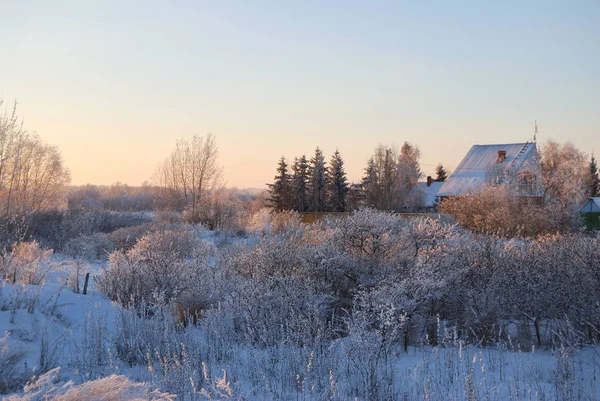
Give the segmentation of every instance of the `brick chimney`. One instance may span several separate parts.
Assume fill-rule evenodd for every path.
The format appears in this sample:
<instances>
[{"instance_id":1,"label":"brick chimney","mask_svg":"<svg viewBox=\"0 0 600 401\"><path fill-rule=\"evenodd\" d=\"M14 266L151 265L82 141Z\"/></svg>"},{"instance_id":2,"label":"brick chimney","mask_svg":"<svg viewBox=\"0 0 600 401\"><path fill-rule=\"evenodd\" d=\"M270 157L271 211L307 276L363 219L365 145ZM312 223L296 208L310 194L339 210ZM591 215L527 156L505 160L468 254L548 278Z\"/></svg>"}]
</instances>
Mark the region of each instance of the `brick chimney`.
<instances>
[{"instance_id":1,"label":"brick chimney","mask_svg":"<svg viewBox=\"0 0 600 401\"><path fill-rule=\"evenodd\" d=\"M431 176L427 176L427 187L431 186L431 185L433 181L432 177Z\"/></svg>"},{"instance_id":2,"label":"brick chimney","mask_svg":"<svg viewBox=\"0 0 600 401\"><path fill-rule=\"evenodd\" d=\"M499 150L498 153L498 162L501 163L506 159L506 151L504 150Z\"/></svg>"}]
</instances>

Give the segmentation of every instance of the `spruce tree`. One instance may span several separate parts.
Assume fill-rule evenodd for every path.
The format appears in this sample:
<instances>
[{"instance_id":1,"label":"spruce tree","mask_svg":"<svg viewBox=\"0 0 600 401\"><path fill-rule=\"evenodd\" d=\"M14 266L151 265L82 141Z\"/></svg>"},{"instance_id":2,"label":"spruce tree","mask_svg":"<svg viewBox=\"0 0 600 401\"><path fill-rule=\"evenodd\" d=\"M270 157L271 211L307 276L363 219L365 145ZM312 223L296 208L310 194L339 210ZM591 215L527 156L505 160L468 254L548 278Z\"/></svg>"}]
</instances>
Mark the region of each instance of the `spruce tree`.
<instances>
[{"instance_id":1,"label":"spruce tree","mask_svg":"<svg viewBox=\"0 0 600 401\"><path fill-rule=\"evenodd\" d=\"M321 212L326 211L326 194L328 178L328 173L322 152L317 146L314 157L310 159L309 180L309 210L312 212Z\"/></svg>"},{"instance_id":2,"label":"spruce tree","mask_svg":"<svg viewBox=\"0 0 600 401\"><path fill-rule=\"evenodd\" d=\"M591 179L590 186L590 196L593 197L600 196L600 178L598 173L597 162L593 154L592 155L589 167Z\"/></svg>"},{"instance_id":3,"label":"spruce tree","mask_svg":"<svg viewBox=\"0 0 600 401\"><path fill-rule=\"evenodd\" d=\"M444 182L447 180L448 176L448 174L443 165L440 162L436 168L435 173L436 171L436 177L435 181L440 182Z\"/></svg>"},{"instance_id":4,"label":"spruce tree","mask_svg":"<svg viewBox=\"0 0 600 401\"><path fill-rule=\"evenodd\" d=\"M272 208L277 211L287 210L291 209L291 178L287 170L288 165L284 157L282 156L278 163L277 172L274 183L272 184L268 184L269 188L270 197L268 200Z\"/></svg>"},{"instance_id":5,"label":"spruce tree","mask_svg":"<svg viewBox=\"0 0 600 401\"><path fill-rule=\"evenodd\" d=\"M343 160L338 150L336 150L331 159L329 170L328 201L328 210L336 212L342 212L346 211L346 198L349 190L346 177Z\"/></svg>"},{"instance_id":6,"label":"spruce tree","mask_svg":"<svg viewBox=\"0 0 600 401\"><path fill-rule=\"evenodd\" d=\"M292 167L293 173L292 179L293 209L300 212L307 212L309 204L308 198L309 164L304 154L299 158L295 158L294 163Z\"/></svg>"},{"instance_id":7,"label":"spruce tree","mask_svg":"<svg viewBox=\"0 0 600 401\"><path fill-rule=\"evenodd\" d=\"M365 206L370 207L377 207L381 192L379 184L379 175L378 171L377 166L372 156L368 161L365 170L365 175L364 175L361 183L364 195L363 196Z\"/></svg>"}]
</instances>

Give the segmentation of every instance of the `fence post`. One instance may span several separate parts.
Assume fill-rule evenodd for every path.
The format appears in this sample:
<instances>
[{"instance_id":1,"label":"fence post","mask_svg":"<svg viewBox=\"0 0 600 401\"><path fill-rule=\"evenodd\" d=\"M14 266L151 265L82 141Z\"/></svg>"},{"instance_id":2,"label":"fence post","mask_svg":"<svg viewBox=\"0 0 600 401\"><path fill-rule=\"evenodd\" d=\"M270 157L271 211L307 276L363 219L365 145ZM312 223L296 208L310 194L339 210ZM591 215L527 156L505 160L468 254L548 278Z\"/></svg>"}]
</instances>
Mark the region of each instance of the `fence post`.
<instances>
[{"instance_id":1,"label":"fence post","mask_svg":"<svg viewBox=\"0 0 600 401\"><path fill-rule=\"evenodd\" d=\"M88 271L85 276L84 286L83 291L83 295L87 295L87 291L89 279L90 274Z\"/></svg>"}]
</instances>

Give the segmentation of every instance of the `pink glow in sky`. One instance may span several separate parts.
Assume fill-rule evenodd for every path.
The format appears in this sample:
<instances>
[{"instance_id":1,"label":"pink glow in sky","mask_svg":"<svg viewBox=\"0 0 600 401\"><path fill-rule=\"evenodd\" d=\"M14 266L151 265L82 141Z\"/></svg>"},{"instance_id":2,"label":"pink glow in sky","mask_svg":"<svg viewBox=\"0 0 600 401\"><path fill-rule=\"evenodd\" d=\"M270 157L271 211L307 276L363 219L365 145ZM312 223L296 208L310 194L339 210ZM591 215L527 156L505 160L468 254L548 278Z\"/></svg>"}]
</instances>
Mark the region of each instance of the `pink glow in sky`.
<instances>
[{"instance_id":1,"label":"pink glow in sky","mask_svg":"<svg viewBox=\"0 0 600 401\"><path fill-rule=\"evenodd\" d=\"M373 149L380 143L400 146L406 140L421 147L423 171L431 174L439 161L452 171L473 144L523 142L533 137L534 119L540 123L539 140L571 141L586 153L600 152L600 1L554 2L550 1L466 2L423 3L417 2L286 2L30 1L3 3L0 16L0 94L8 103L16 98L27 128L38 132L44 141L59 147L76 183L110 184L118 181L134 185L150 179L157 163L169 154L177 138L213 133L217 140L228 186L259 187L272 180L278 157L310 156L319 145L328 157L338 148L345 160L350 181L358 181Z\"/></svg>"}]
</instances>

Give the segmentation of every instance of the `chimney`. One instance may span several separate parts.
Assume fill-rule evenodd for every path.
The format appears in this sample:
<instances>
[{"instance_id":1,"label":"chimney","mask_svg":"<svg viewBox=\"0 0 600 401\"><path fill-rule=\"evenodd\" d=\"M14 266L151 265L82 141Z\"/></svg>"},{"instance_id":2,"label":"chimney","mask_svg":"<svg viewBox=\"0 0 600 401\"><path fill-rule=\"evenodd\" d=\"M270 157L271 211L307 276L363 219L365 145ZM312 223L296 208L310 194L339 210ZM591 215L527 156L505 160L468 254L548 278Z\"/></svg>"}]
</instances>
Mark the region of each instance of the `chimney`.
<instances>
[{"instance_id":1,"label":"chimney","mask_svg":"<svg viewBox=\"0 0 600 401\"><path fill-rule=\"evenodd\" d=\"M431 186L431 185L433 181L432 177L431 176L427 176L427 187Z\"/></svg>"},{"instance_id":2,"label":"chimney","mask_svg":"<svg viewBox=\"0 0 600 401\"><path fill-rule=\"evenodd\" d=\"M499 150L498 153L498 162L501 163L506 159L506 151L504 150Z\"/></svg>"}]
</instances>

